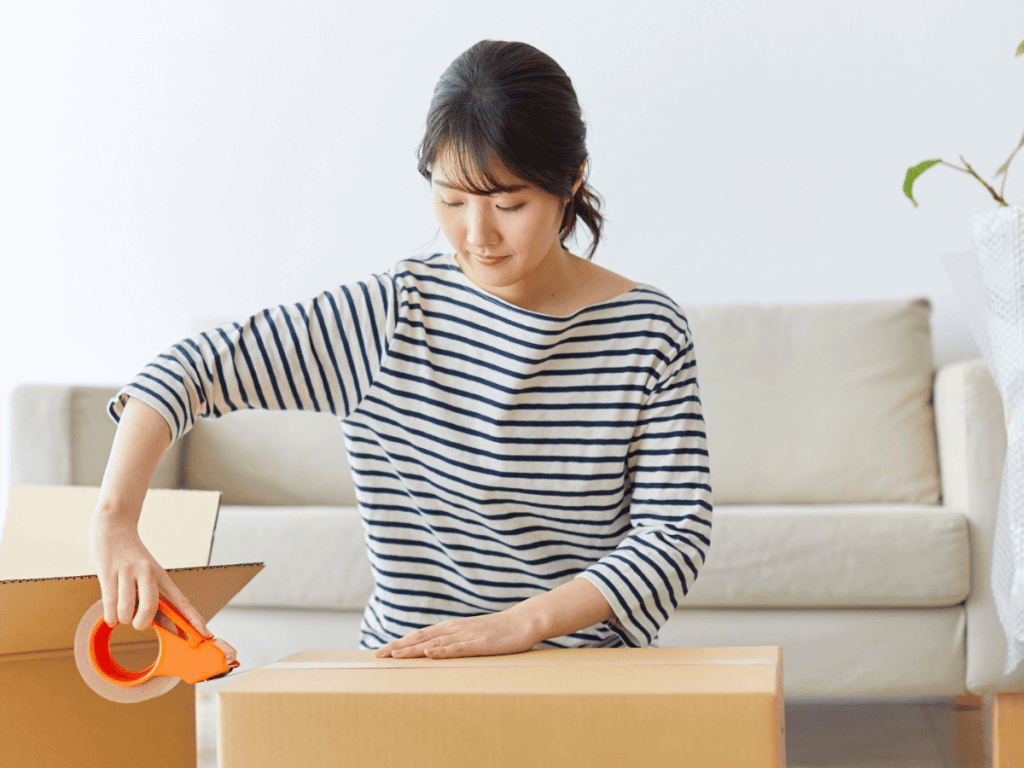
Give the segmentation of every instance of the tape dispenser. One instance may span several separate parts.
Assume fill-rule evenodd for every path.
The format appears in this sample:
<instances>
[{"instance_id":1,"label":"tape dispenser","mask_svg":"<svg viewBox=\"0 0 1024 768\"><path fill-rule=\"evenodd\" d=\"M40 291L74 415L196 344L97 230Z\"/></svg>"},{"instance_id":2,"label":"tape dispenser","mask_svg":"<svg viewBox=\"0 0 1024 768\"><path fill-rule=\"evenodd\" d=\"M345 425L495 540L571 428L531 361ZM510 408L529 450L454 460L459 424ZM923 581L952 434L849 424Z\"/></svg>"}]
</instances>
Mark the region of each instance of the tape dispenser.
<instances>
[{"instance_id":1,"label":"tape dispenser","mask_svg":"<svg viewBox=\"0 0 1024 768\"><path fill-rule=\"evenodd\" d=\"M224 650L213 642L214 637L203 635L172 605L161 595L158 600L158 611L151 625L156 632L159 642L157 659L146 669L139 671L124 669L111 655L110 638L114 628L107 625L104 619L102 601L98 601L89 608L80 620L75 637L74 655L81 676L95 692L109 700L121 703L136 703L162 695L182 681L192 684L224 676L240 665L236 659L228 663ZM174 631L162 622L163 618L169 621Z\"/></svg>"}]
</instances>

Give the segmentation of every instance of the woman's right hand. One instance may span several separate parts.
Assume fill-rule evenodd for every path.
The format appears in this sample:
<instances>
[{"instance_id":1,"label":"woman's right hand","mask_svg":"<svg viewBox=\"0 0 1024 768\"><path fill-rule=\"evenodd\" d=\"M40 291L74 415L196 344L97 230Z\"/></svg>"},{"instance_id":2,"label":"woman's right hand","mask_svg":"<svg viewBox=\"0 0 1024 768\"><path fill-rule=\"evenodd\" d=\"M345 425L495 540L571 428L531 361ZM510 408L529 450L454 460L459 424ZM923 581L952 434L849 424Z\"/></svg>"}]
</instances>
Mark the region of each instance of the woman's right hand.
<instances>
[{"instance_id":1,"label":"woman's right hand","mask_svg":"<svg viewBox=\"0 0 1024 768\"><path fill-rule=\"evenodd\" d=\"M163 596L204 636L211 636L203 618L152 555L142 541L135 524L125 517L105 513L98 509L91 519L89 530L92 557L100 583L105 622L110 626L131 623L136 630L142 631L152 623L157 613L159 595ZM223 650L229 663L235 659L235 649L222 640L215 640L216 644Z\"/></svg>"}]
</instances>

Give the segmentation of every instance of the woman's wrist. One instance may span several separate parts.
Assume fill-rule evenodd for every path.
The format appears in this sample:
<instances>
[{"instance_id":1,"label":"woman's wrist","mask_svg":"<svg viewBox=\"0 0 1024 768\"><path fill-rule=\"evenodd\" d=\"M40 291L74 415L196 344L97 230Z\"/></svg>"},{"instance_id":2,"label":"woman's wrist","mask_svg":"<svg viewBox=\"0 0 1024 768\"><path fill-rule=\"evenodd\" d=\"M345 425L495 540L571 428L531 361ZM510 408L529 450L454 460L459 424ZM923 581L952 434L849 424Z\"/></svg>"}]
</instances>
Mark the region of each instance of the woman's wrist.
<instances>
[{"instance_id":1,"label":"woman's wrist","mask_svg":"<svg viewBox=\"0 0 1024 768\"><path fill-rule=\"evenodd\" d=\"M531 603L532 597L506 610L510 614L516 615L521 623L525 626L525 630L532 639L534 645L548 639L552 636L549 632L550 621L539 609L535 601Z\"/></svg>"},{"instance_id":2,"label":"woman's wrist","mask_svg":"<svg viewBox=\"0 0 1024 768\"><path fill-rule=\"evenodd\" d=\"M106 497L101 497L97 504L92 517L93 522L106 525L124 525L137 527L140 510L132 510L130 505L114 498Z\"/></svg>"},{"instance_id":3,"label":"woman's wrist","mask_svg":"<svg viewBox=\"0 0 1024 768\"><path fill-rule=\"evenodd\" d=\"M509 610L523 613L538 642L552 638L570 634L615 618L615 614L606 600L597 588L585 578L576 577L549 591L526 599Z\"/></svg>"}]
</instances>

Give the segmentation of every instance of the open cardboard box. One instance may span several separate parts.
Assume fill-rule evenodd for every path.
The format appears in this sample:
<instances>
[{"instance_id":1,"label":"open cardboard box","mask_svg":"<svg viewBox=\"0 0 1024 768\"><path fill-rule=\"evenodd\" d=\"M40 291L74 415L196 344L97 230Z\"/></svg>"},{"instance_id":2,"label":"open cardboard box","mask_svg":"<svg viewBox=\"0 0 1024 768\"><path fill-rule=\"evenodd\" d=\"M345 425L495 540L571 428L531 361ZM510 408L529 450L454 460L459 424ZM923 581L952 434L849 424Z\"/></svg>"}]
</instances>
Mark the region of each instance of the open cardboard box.
<instances>
[{"instance_id":1,"label":"open cardboard box","mask_svg":"<svg viewBox=\"0 0 1024 768\"><path fill-rule=\"evenodd\" d=\"M771 646L710 648L590 648L537 650L497 656L432 659L375 658L373 650L306 650L243 674L218 690L218 768L258 768L331 765L364 768L563 768L582 765L615 765L654 768L697 766L704 768L777 768L785 765L782 648Z\"/></svg>"},{"instance_id":2,"label":"open cardboard box","mask_svg":"<svg viewBox=\"0 0 1024 768\"><path fill-rule=\"evenodd\" d=\"M78 768L133 764L156 768L196 768L195 687L182 681L162 696L129 705L111 702L94 692L81 677L73 656L74 636L81 617L102 595L91 557L88 527L99 496L99 487L12 486L0 546L0 766L74 766ZM207 622L263 568L263 563L209 566L220 497L219 492L149 489L139 520L139 533L145 545ZM138 633L130 624L116 626L111 639L112 655L121 665L134 670L144 669L155 660L159 645L152 627Z\"/></svg>"}]
</instances>

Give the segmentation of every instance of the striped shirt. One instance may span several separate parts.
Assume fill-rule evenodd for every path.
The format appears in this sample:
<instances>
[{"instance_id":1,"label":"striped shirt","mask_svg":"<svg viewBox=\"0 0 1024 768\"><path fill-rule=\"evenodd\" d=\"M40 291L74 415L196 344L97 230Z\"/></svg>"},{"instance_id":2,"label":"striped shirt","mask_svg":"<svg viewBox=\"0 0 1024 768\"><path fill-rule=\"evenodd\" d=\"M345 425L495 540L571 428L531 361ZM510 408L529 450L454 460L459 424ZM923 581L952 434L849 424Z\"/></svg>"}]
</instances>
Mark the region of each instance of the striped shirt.
<instances>
[{"instance_id":1,"label":"striped shirt","mask_svg":"<svg viewBox=\"0 0 1024 768\"><path fill-rule=\"evenodd\" d=\"M650 646L697 578L711 543L712 491L693 343L685 313L665 292L646 284L562 318L522 309L477 287L462 271L452 253L399 260L388 272L331 289L308 301L266 309L245 320L181 341L156 358L109 402L110 415L117 421L129 396L141 399L164 416L176 439L187 433L198 417L216 417L241 408L326 410L340 419L375 583L360 625L360 649L372 649L448 619L502 611L575 578L587 578L615 611L611 620L538 643L537 648Z\"/></svg>"}]
</instances>

